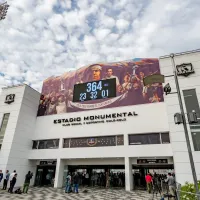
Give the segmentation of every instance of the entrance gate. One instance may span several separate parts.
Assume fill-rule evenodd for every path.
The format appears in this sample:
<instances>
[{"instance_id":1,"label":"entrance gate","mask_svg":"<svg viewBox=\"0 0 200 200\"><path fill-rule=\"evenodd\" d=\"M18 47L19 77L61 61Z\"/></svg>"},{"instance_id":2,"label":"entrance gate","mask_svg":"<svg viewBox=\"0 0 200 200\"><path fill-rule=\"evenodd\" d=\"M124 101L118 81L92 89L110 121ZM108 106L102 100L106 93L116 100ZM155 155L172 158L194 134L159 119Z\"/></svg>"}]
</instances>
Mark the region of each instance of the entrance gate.
<instances>
[{"instance_id":1,"label":"entrance gate","mask_svg":"<svg viewBox=\"0 0 200 200\"><path fill-rule=\"evenodd\" d=\"M109 186L112 187L124 187L125 185L125 174L124 169L125 169L124 165L69 165L68 168L68 173L69 171L72 175L75 171L78 172L80 180L80 185L85 186L95 186L106 187L107 183L107 179L109 179ZM65 175L63 176L66 176L66 172Z\"/></svg>"},{"instance_id":2,"label":"entrance gate","mask_svg":"<svg viewBox=\"0 0 200 200\"><path fill-rule=\"evenodd\" d=\"M54 183L55 173L56 169L56 165L41 165L37 166L36 176L35 178L35 182L34 186L44 186L53 187Z\"/></svg>"}]
</instances>

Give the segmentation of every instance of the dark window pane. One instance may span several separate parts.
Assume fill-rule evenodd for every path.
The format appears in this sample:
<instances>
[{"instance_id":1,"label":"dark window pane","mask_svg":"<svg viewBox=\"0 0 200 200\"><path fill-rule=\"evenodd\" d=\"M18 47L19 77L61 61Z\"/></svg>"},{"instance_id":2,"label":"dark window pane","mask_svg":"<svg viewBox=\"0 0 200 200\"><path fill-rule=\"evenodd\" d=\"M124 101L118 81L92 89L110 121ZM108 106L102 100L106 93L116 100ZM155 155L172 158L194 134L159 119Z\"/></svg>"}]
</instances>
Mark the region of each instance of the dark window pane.
<instances>
[{"instance_id":1,"label":"dark window pane","mask_svg":"<svg viewBox=\"0 0 200 200\"><path fill-rule=\"evenodd\" d=\"M170 142L169 133L161 133L161 139L163 144L171 143Z\"/></svg>"},{"instance_id":2,"label":"dark window pane","mask_svg":"<svg viewBox=\"0 0 200 200\"><path fill-rule=\"evenodd\" d=\"M160 144L160 138L159 133L155 133L151 134L139 134L129 135L129 144L131 145L135 145L150 144Z\"/></svg>"},{"instance_id":3,"label":"dark window pane","mask_svg":"<svg viewBox=\"0 0 200 200\"><path fill-rule=\"evenodd\" d=\"M69 139L64 139L63 146L63 148L69 148L69 141L70 143Z\"/></svg>"},{"instance_id":4,"label":"dark window pane","mask_svg":"<svg viewBox=\"0 0 200 200\"><path fill-rule=\"evenodd\" d=\"M57 139L53 140L48 140L44 143L46 143L46 147L44 148L49 149L53 149L58 148L59 144L59 140Z\"/></svg>"},{"instance_id":5,"label":"dark window pane","mask_svg":"<svg viewBox=\"0 0 200 200\"><path fill-rule=\"evenodd\" d=\"M55 139L53 140L44 140L34 141L34 142L38 142L39 144L38 145L38 149L54 149L59 147L59 139ZM34 143L32 144L35 145Z\"/></svg>"},{"instance_id":6,"label":"dark window pane","mask_svg":"<svg viewBox=\"0 0 200 200\"><path fill-rule=\"evenodd\" d=\"M0 140L0 144L4 143L3 142L3 140L7 126L10 114L11 113L7 113L3 115L3 117L0 129L0 138L1 136Z\"/></svg>"},{"instance_id":7,"label":"dark window pane","mask_svg":"<svg viewBox=\"0 0 200 200\"><path fill-rule=\"evenodd\" d=\"M200 151L200 132L192 132L192 137L194 146L194 150L196 151Z\"/></svg>"},{"instance_id":8,"label":"dark window pane","mask_svg":"<svg viewBox=\"0 0 200 200\"><path fill-rule=\"evenodd\" d=\"M187 90L183 90L184 99L186 107L186 109L187 113L194 112L196 112L198 118L198 123L194 124L191 124L190 127L192 134L194 149L196 151L200 151L199 133L200 123L200 111L199 104L197 96L196 91L195 89L191 89Z\"/></svg>"},{"instance_id":9,"label":"dark window pane","mask_svg":"<svg viewBox=\"0 0 200 200\"><path fill-rule=\"evenodd\" d=\"M33 144L32 149L37 149L37 147L38 141L33 141Z\"/></svg>"},{"instance_id":10,"label":"dark window pane","mask_svg":"<svg viewBox=\"0 0 200 200\"><path fill-rule=\"evenodd\" d=\"M119 146L120 145L124 145L124 136L122 135L118 135L117 138L117 145Z\"/></svg>"},{"instance_id":11,"label":"dark window pane","mask_svg":"<svg viewBox=\"0 0 200 200\"><path fill-rule=\"evenodd\" d=\"M41 141L43 140L39 141L38 149L45 149L45 141Z\"/></svg>"}]
</instances>

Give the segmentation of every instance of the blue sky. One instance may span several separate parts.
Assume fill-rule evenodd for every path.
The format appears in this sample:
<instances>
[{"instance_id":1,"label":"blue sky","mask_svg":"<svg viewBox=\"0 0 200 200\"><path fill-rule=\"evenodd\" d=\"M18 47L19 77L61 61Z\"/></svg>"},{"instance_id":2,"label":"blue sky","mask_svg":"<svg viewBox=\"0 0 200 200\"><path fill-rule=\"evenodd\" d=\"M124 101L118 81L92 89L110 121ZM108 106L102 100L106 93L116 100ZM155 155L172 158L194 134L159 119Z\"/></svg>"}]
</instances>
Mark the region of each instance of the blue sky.
<instances>
[{"instance_id":1,"label":"blue sky","mask_svg":"<svg viewBox=\"0 0 200 200\"><path fill-rule=\"evenodd\" d=\"M199 49L200 45L200 5L199 0L94 0L9 0L10 6L6 20L0 22L0 88L5 86L19 84L24 82L40 92L43 80L52 75L59 75L67 71L76 69L89 64L100 62L111 62L136 58L147 57L157 57L171 53Z\"/></svg>"}]
</instances>

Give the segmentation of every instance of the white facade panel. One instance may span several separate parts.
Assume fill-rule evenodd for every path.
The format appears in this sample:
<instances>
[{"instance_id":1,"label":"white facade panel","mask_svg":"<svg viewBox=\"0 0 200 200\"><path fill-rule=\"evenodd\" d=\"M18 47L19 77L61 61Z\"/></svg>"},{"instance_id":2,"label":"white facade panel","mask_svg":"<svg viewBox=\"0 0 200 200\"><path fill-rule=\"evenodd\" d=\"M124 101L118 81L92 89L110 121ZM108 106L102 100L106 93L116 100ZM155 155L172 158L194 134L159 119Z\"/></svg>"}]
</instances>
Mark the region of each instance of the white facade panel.
<instances>
[{"instance_id":1,"label":"white facade panel","mask_svg":"<svg viewBox=\"0 0 200 200\"><path fill-rule=\"evenodd\" d=\"M58 136L56 133L60 133L59 134L59 137L64 138L94 136L99 136L124 134L139 133L162 132L168 131L169 129L167 121L167 116L165 110L165 103L157 103L155 104L149 104L134 106L119 107L114 109L106 109L83 112L71 113L61 115L57 115L38 117L35 130L35 134L33 135L33 139L38 139L57 138ZM111 123L90 125L82 126L77 126L65 127L60 124L55 124L52 122L56 119L70 118L74 118L82 116L101 115L106 114L126 112L132 112L135 111L139 116L129 117L126 122Z\"/></svg>"},{"instance_id":2,"label":"white facade panel","mask_svg":"<svg viewBox=\"0 0 200 200\"><path fill-rule=\"evenodd\" d=\"M21 86L3 89L2 93L0 97L0 107L1 119L5 113L10 113L10 115L7 126L2 146L0 152L0 168L4 171L7 169L11 171L16 170L18 174L18 178L16 186L21 186L23 183L25 174L30 170L36 171L35 170L36 165L31 164L35 161L30 162L28 159L28 153L31 148L32 143L31 138L34 130L37 111L38 104L40 96L40 94L27 86L23 85ZM10 94L15 94L15 98L13 103L9 104L4 103L6 96Z\"/></svg>"},{"instance_id":3,"label":"white facade panel","mask_svg":"<svg viewBox=\"0 0 200 200\"><path fill-rule=\"evenodd\" d=\"M185 141L185 137L184 130L182 125L174 125L174 116L173 116L176 112L180 113L180 109L178 101L177 94L170 94L165 96L165 100L167 111L169 124L171 143L174 156L174 162L176 174L177 182L184 184L186 181L193 182L190 163L188 153L187 146ZM174 59L177 66L184 63L192 63L193 67L194 67L195 73L188 76L189 77L180 76L178 77L183 101L184 105L184 112L186 113L185 105L182 90L192 89L196 89L197 97L199 103L200 101L200 52L194 53L188 53L180 55L175 55ZM167 57L160 57L160 63L161 73L166 76L173 74L173 70L172 65L171 58ZM199 162L200 154L199 150L194 152L194 148L191 136L191 133L189 125L187 125L189 133L190 142L194 157L194 161L196 166L196 171L198 176L198 181L200 178L200 168L198 166L197 162ZM172 92L176 92L174 77L167 77L165 80L166 83L170 83L171 89L172 87Z\"/></svg>"}]
</instances>

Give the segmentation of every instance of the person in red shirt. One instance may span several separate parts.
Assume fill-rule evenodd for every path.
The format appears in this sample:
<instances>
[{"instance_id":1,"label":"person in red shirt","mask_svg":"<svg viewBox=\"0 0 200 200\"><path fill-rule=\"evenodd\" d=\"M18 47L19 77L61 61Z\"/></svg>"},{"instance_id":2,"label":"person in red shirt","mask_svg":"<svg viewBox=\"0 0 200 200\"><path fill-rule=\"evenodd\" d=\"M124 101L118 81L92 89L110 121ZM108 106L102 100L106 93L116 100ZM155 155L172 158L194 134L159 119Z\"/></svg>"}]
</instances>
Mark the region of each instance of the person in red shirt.
<instances>
[{"instance_id":1,"label":"person in red shirt","mask_svg":"<svg viewBox=\"0 0 200 200\"><path fill-rule=\"evenodd\" d=\"M147 189L149 193L151 193L152 187L152 175L151 177L150 173L148 173L145 178L147 186Z\"/></svg>"}]
</instances>

